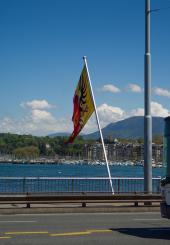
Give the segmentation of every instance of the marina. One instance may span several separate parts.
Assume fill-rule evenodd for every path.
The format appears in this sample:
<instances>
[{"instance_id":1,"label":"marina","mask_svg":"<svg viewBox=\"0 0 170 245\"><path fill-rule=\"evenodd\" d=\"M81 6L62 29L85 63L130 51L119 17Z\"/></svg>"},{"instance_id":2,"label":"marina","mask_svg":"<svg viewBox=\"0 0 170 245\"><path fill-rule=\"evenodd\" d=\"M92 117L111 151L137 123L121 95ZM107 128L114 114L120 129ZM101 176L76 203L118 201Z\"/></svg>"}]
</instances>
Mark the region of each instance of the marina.
<instances>
[{"instance_id":1,"label":"marina","mask_svg":"<svg viewBox=\"0 0 170 245\"><path fill-rule=\"evenodd\" d=\"M53 164L58 165L62 164L67 165L81 165L100 166L105 166L106 164L106 162L102 160L89 160L85 159L81 160L73 159L68 160L64 158L60 159L51 158L47 157L40 157L36 159L29 159L31 160L23 159L13 159L7 156L0 156L0 164L8 163L13 164ZM139 161L131 161L127 160L129 161L108 161L110 167L111 166L138 166L142 167L144 166L144 162L143 160ZM162 168L163 165L162 162L155 162L153 159L152 161L152 167L155 168Z\"/></svg>"}]
</instances>

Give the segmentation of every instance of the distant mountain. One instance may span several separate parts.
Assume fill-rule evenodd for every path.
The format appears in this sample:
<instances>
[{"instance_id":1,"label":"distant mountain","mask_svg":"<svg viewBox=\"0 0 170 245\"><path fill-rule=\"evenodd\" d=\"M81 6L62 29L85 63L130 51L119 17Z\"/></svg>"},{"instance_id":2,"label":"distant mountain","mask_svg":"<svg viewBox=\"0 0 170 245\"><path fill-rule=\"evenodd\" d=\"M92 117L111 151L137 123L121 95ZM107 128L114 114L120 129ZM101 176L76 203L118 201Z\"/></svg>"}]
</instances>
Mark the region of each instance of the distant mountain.
<instances>
[{"instance_id":1,"label":"distant mountain","mask_svg":"<svg viewBox=\"0 0 170 245\"><path fill-rule=\"evenodd\" d=\"M125 138L129 139L142 138L144 137L144 117L140 116L135 116L137 117L131 117L115 123L108 124L107 126L102 129L103 137L106 138L110 137L110 136L114 138ZM163 135L164 125L164 118L160 117L152 117L152 130L153 136ZM81 134L81 137L82 135L84 139L91 139L95 140L99 138L100 136L98 131L93 133L85 135ZM70 136L71 133L61 132L62 133L58 133L50 134L49 137L64 136Z\"/></svg>"},{"instance_id":2,"label":"distant mountain","mask_svg":"<svg viewBox=\"0 0 170 245\"><path fill-rule=\"evenodd\" d=\"M48 135L48 136L52 138L54 137L61 136L59 137L69 136L70 134L71 133L63 132L59 132L61 133L56 133Z\"/></svg>"},{"instance_id":3,"label":"distant mountain","mask_svg":"<svg viewBox=\"0 0 170 245\"><path fill-rule=\"evenodd\" d=\"M144 136L144 117L140 116L136 116L136 117L127 118L127 119L121 121L115 122L117 123L112 123L108 125L102 129L103 137L106 138L110 137L110 136L114 138L130 138L128 139L143 138ZM152 130L153 136L159 135L163 135L164 125L164 118L160 117L153 117L152 120ZM95 139L93 140L100 138L98 130L97 132L92 133L87 135L83 135L84 139Z\"/></svg>"}]
</instances>

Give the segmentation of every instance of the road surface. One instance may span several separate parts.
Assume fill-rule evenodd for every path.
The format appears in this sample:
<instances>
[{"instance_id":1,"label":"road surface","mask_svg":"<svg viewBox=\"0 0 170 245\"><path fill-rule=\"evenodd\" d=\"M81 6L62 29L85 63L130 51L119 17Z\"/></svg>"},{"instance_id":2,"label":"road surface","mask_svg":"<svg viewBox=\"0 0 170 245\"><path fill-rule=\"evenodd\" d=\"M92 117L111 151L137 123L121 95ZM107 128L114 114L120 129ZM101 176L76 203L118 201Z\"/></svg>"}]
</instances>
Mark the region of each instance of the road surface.
<instances>
[{"instance_id":1,"label":"road surface","mask_svg":"<svg viewBox=\"0 0 170 245\"><path fill-rule=\"evenodd\" d=\"M0 244L5 245L55 245L53 244L63 245L67 244L72 245L86 244L87 245L105 245L109 244L128 245L143 245L151 243L155 245L159 244L170 245L170 220L162 219L159 213L122 213L78 214L73 214L55 214L7 215L0 215Z\"/></svg>"}]
</instances>

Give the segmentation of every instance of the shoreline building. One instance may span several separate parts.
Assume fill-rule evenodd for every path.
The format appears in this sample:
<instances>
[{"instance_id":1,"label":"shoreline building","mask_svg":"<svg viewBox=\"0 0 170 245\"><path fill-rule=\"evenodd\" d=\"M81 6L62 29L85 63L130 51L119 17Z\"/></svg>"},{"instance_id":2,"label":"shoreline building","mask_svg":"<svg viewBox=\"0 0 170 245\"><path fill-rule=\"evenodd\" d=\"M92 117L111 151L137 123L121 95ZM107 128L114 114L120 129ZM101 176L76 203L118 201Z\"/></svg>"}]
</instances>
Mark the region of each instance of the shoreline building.
<instances>
[{"instance_id":1,"label":"shoreline building","mask_svg":"<svg viewBox=\"0 0 170 245\"><path fill-rule=\"evenodd\" d=\"M113 140L115 141L109 144L105 144L106 152L109 161L118 162L122 161L123 162L130 161L135 162L139 162L144 160L144 144L134 143L122 143L117 141L119 140ZM102 144L97 142L91 145L85 144L82 153L82 157L85 159L94 161L96 160L103 161L104 159L104 155L102 145ZM163 154L163 145L158 145L153 143L152 145L153 157L153 161L156 163L162 162Z\"/></svg>"}]
</instances>

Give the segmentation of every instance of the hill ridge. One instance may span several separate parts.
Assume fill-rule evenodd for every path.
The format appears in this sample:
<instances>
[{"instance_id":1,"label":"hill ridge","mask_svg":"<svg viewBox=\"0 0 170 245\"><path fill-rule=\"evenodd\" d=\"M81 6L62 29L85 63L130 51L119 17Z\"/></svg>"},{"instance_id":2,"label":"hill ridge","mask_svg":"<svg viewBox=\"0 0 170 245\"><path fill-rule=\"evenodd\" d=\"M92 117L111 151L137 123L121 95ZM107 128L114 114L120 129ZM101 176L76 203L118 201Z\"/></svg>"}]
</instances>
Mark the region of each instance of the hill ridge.
<instances>
[{"instance_id":1,"label":"hill ridge","mask_svg":"<svg viewBox=\"0 0 170 245\"><path fill-rule=\"evenodd\" d=\"M135 116L133 117L127 118L123 120L113 123L108 124L107 126L102 129L103 137L106 138L110 137L117 138L125 138L130 139L143 138L144 136L144 117L142 116ZM152 132L153 136L162 135L163 135L164 125L164 118L160 117L152 117ZM97 139L100 137L99 132L100 131L96 131L96 132L82 136L86 139Z\"/></svg>"}]
</instances>

